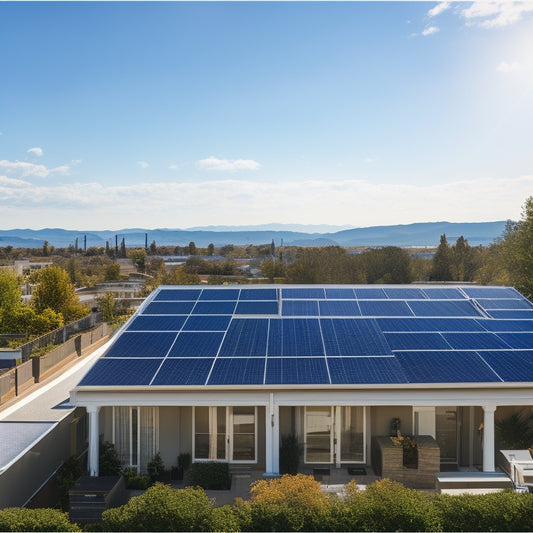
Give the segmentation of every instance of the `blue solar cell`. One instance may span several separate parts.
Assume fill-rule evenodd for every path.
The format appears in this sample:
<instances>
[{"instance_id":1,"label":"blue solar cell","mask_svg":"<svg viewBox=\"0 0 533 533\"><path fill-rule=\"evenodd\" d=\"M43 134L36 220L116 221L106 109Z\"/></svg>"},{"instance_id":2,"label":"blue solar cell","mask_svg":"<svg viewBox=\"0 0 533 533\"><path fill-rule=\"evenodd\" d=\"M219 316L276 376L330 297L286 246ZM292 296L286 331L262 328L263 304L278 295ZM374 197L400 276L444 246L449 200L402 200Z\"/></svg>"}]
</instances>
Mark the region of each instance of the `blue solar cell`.
<instances>
[{"instance_id":1,"label":"blue solar cell","mask_svg":"<svg viewBox=\"0 0 533 533\"><path fill-rule=\"evenodd\" d=\"M355 299L355 294L353 289L349 288L326 288L325 290L327 299Z\"/></svg>"},{"instance_id":2,"label":"blue solar cell","mask_svg":"<svg viewBox=\"0 0 533 533\"><path fill-rule=\"evenodd\" d=\"M319 302L320 316L360 316L360 311L356 300L351 301L347 300L326 300Z\"/></svg>"},{"instance_id":3,"label":"blue solar cell","mask_svg":"<svg viewBox=\"0 0 533 533\"><path fill-rule=\"evenodd\" d=\"M354 384L405 383L407 380L401 367L395 357L328 357L327 362L329 369L332 384Z\"/></svg>"},{"instance_id":4,"label":"blue solar cell","mask_svg":"<svg viewBox=\"0 0 533 533\"><path fill-rule=\"evenodd\" d=\"M415 288L383 288L384 291L388 298L393 299L426 299L426 296L421 289Z\"/></svg>"},{"instance_id":5,"label":"blue solar cell","mask_svg":"<svg viewBox=\"0 0 533 533\"><path fill-rule=\"evenodd\" d=\"M258 289L251 288L241 289L239 300L278 300L277 289L272 289L256 288Z\"/></svg>"},{"instance_id":6,"label":"blue solar cell","mask_svg":"<svg viewBox=\"0 0 533 533\"><path fill-rule=\"evenodd\" d=\"M161 289L154 298L154 301L168 300L195 301L198 297L201 291L200 289Z\"/></svg>"},{"instance_id":7,"label":"blue solar cell","mask_svg":"<svg viewBox=\"0 0 533 533\"><path fill-rule=\"evenodd\" d=\"M386 333L384 334L389 345L392 350L447 350L451 348L440 333L416 333L410 332L408 333Z\"/></svg>"},{"instance_id":8,"label":"blue solar cell","mask_svg":"<svg viewBox=\"0 0 533 533\"><path fill-rule=\"evenodd\" d=\"M514 310L523 309L527 309L532 310L533 308L532 304L524 298L520 299L477 299L477 301L485 310L502 309Z\"/></svg>"},{"instance_id":9,"label":"blue solar cell","mask_svg":"<svg viewBox=\"0 0 533 533\"><path fill-rule=\"evenodd\" d=\"M325 293L323 288L283 288L282 293L283 299L325 299Z\"/></svg>"},{"instance_id":10,"label":"blue solar cell","mask_svg":"<svg viewBox=\"0 0 533 533\"><path fill-rule=\"evenodd\" d=\"M227 328L231 320L231 315L209 315L205 316L201 315L190 315L185 323L183 327L183 331L226 331Z\"/></svg>"},{"instance_id":11,"label":"blue solar cell","mask_svg":"<svg viewBox=\"0 0 533 533\"><path fill-rule=\"evenodd\" d=\"M523 297L516 291L510 287L461 287L461 289L468 297L473 298L516 298Z\"/></svg>"},{"instance_id":12,"label":"blue solar cell","mask_svg":"<svg viewBox=\"0 0 533 533\"><path fill-rule=\"evenodd\" d=\"M383 332L407 332L411 331L416 332L467 332L486 331L476 320L467 318L375 318L376 321Z\"/></svg>"},{"instance_id":13,"label":"blue solar cell","mask_svg":"<svg viewBox=\"0 0 533 533\"><path fill-rule=\"evenodd\" d=\"M424 287L423 291L429 299L464 299L465 297L462 292L455 288L440 288L436 287L432 288L426 288Z\"/></svg>"},{"instance_id":14,"label":"blue solar cell","mask_svg":"<svg viewBox=\"0 0 533 533\"><path fill-rule=\"evenodd\" d=\"M225 334L221 332L181 332L178 336L168 355L170 357L215 357Z\"/></svg>"},{"instance_id":15,"label":"blue solar cell","mask_svg":"<svg viewBox=\"0 0 533 533\"><path fill-rule=\"evenodd\" d=\"M487 330L491 332L512 332L516 331L527 332L533 332L533 320L517 320L483 319L478 319L477 322Z\"/></svg>"},{"instance_id":16,"label":"blue solar cell","mask_svg":"<svg viewBox=\"0 0 533 533\"><path fill-rule=\"evenodd\" d=\"M320 319L325 349L328 356L384 355L392 354L389 346L383 334L379 329L375 320L369 319Z\"/></svg>"},{"instance_id":17,"label":"blue solar cell","mask_svg":"<svg viewBox=\"0 0 533 533\"><path fill-rule=\"evenodd\" d=\"M318 316L318 302L315 300L283 300L282 307L282 316Z\"/></svg>"},{"instance_id":18,"label":"blue solar cell","mask_svg":"<svg viewBox=\"0 0 533 533\"><path fill-rule=\"evenodd\" d=\"M160 358L165 357L176 337L176 333L160 332L123 332L120 336L109 349L105 355L106 358L125 357L149 357Z\"/></svg>"},{"instance_id":19,"label":"blue solar cell","mask_svg":"<svg viewBox=\"0 0 533 533\"><path fill-rule=\"evenodd\" d=\"M314 358L285 358L277 357L275 358L267 358L267 362L265 378L265 384L295 385L306 384L330 384L325 358L318 357Z\"/></svg>"},{"instance_id":20,"label":"blue solar cell","mask_svg":"<svg viewBox=\"0 0 533 533\"><path fill-rule=\"evenodd\" d=\"M210 385L244 385L263 384L264 378L265 363L266 357L244 358L236 359L219 357L215 362L208 383Z\"/></svg>"},{"instance_id":21,"label":"blue solar cell","mask_svg":"<svg viewBox=\"0 0 533 533\"><path fill-rule=\"evenodd\" d=\"M95 364L83 378L79 385L82 386L125 386L148 385L161 363L163 359L109 359L103 358L98 360Z\"/></svg>"},{"instance_id":22,"label":"blue solar cell","mask_svg":"<svg viewBox=\"0 0 533 533\"><path fill-rule=\"evenodd\" d=\"M496 319L520 319L533 320L533 310L492 310L487 313L492 317Z\"/></svg>"},{"instance_id":23,"label":"blue solar cell","mask_svg":"<svg viewBox=\"0 0 533 533\"><path fill-rule=\"evenodd\" d=\"M529 351L523 350L511 351L483 352L479 354L496 373L506 382L529 382L533 381L533 350Z\"/></svg>"},{"instance_id":24,"label":"blue solar cell","mask_svg":"<svg viewBox=\"0 0 533 533\"><path fill-rule=\"evenodd\" d=\"M198 301L195 306L193 310L193 314L209 314L224 315L233 314L236 305L236 301L203 301L205 302Z\"/></svg>"},{"instance_id":25,"label":"blue solar cell","mask_svg":"<svg viewBox=\"0 0 533 533\"><path fill-rule=\"evenodd\" d=\"M384 291L380 288L355 288L354 290L357 299L387 299L387 296Z\"/></svg>"},{"instance_id":26,"label":"blue solar cell","mask_svg":"<svg viewBox=\"0 0 533 533\"><path fill-rule=\"evenodd\" d=\"M235 314L278 314L278 301L239 301L235 310Z\"/></svg>"},{"instance_id":27,"label":"blue solar cell","mask_svg":"<svg viewBox=\"0 0 533 533\"><path fill-rule=\"evenodd\" d=\"M512 348L517 349L533 349L533 333L528 333L515 332L511 333L498 333L498 336Z\"/></svg>"},{"instance_id":28,"label":"blue solar cell","mask_svg":"<svg viewBox=\"0 0 533 533\"><path fill-rule=\"evenodd\" d=\"M176 301L172 302L151 302L142 312L142 314L147 315L151 314L176 315L183 314L185 315L190 313L194 306L194 302Z\"/></svg>"},{"instance_id":29,"label":"blue solar cell","mask_svg":"<svg viewBox=\"0 0 533 533\"><path fill-rule=\"evenodd\" d=\"M218 356L225 357L241 356L246 357L266 357L268 330L268 319L233 319L230 325Z\"/></svg>"},{"instance_id":30,"label":"blue solar cell","mask_svg":"<svg viewBox=\"0 0 533 533\"><path fill-rule=\"evenodd\" d=\"M223 300L234 301L239 298L239 289L203 289L199 299L201 301L218 301Z\"/></svg>"},{"instance_id":31,"label":"blue solar cell","mask_svg":"<svg viewBox=\"0 0 533 533\"><path fill-rule=\"evenodd\" d=\"M127 330L130 331L179 331L183 325L186 319L186 316L180 315L172 316L174 315L153 316L139 315L128 325Z\"/></svg>"},{"instance_id":32,"label":"blue solar cell","mask_svg":"<svg viewBox=\"0 0 533 533\"><path fill-rule=\"evenodd\" d=\"M268 342L268 356L323 356L324 352L318 319L271 319L270 324Z\"/></svg>"},{"instance_id":33,"label":"blue solar cell","mask_svg":"<svg viewBox=\"0 0 533 533\"><path fill-rule=\"evenodd\" d=\"M151 384L156 386L187 385L204 385L206 381L214 361L214 359L204 358L194 358L189 359L184 358L180 359L166 359Z\"/></svg>"},{"instance_id":34,"label":"blue solar cell","mask_svg":"<svg viewBox=\"0 0 533 533\"><path fill-rule=\"evenodd\" d=\"M360 307L362 316L414 316L405 301L401 301L381 300L382 301L359 300L358 302Z\"/></svg>"},{"instance_id":35,"label":"blue solar cell","mask_svg":"<svg viewBox=\"0 0 533 533\"><path fill-rule=\"evenodd\" d=\"M480 333L441 333L453 349L462 350L479 350L502 349L507 349L510 347L495 334L482 332Z\"/></svg>"},{"instance_id":36,"label":"blue solar cell","mask_svg":"<svg viewBox=\"0 0 533 533\"><path fill-rule=\"evenodd\" d=\"M409 304L415 316L452 317L481 317L482 315L474 306L470 301L466 300L455 301L451 300L438 301L436 300L429 300L425 301L410 301Z\"/></svg>"},{"instance_id":37,"label":"blue solar cell","mask_svg":"<svg viewBox=\"0 0 533 533\"><path fill-rule=\"evenodd\" d=\"M396 354L396 358L401 366L410 383L449 383L472 382L499 382L499 378L475 352L471 351L456 352L452 351L430 351L426 352L400 352Z\"/></svg>"}]
</instances>

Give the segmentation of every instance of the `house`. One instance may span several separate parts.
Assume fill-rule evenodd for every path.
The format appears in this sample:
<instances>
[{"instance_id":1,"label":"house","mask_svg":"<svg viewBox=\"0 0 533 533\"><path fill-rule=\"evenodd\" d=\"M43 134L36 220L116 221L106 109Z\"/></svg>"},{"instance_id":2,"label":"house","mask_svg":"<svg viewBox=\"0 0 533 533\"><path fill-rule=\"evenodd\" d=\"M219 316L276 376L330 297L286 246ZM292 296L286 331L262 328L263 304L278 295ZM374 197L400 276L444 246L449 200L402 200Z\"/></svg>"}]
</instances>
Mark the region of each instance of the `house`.
<instances>
[{"instance_id":1,"label":"house","mask_svg":"<svg viewBox=\"0 0 533 533\"><path fill-rule=\"evenodd\" d=\"M219 460L260 469L267 475L279 474L281 437L295 434L302 446L302 466L340 468L374 464L377 438L397 433L430 436L438 445L441 468L477 467L485 472L495 472L495 419L507 417L511 412L533 406L533 305L513 288L464 285L353 286L341 285L251 285L243 286L162 286L153 292L117 334L114 341L70 394L72 402L87 409L89 420L89 471L98 476L98 441L112 441L125 464L144 472L148 461L159 451L167 467L175 464L179 453L190 453L194 462Z\"/></svg>"}]
</instances>

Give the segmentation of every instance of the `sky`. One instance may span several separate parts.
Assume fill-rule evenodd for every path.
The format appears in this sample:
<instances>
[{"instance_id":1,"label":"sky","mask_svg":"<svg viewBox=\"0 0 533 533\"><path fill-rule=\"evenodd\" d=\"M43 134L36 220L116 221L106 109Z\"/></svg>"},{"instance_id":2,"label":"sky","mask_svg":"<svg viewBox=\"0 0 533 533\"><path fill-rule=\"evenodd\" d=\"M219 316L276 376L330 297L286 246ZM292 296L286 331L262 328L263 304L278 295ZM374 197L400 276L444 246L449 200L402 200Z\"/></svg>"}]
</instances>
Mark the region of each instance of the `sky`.
<instances>
[{"instance_id":1,"label":"sky","mask_svg":"<svg viewBox=\"0 0 533 533\"><path fill-rule=\"evenodd\" d=\"M472 222L519 219L524 201L533 194L533 2L241 2L0 2L0 229L57 227L88 230L266 224L270 223L347 225L358 227L432 221Z\"/></svg>"}]
</instances>

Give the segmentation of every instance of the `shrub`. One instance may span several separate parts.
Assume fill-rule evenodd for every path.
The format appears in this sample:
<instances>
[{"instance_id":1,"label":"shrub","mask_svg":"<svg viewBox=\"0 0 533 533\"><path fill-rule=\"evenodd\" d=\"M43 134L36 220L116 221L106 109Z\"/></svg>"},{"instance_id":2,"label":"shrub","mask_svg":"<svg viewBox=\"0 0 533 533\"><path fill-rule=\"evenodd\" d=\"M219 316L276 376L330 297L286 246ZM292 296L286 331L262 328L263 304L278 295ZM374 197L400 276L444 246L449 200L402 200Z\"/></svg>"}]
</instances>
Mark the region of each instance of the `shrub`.
<instances>
[{"instance_id":1,"label":"shrub","mask_svg":"<svg viewBox=\"0 0 533 533\"><path fill-rule=\"evenodd\" d=\"M211 531L216 532L237 532L241 531L239 520L234 511L232 506L226 505L221 507L215 507L212 509L211 526Z\"/></svg>"},{"instance_id":2,"label":"shrub","mask_svg":"<svg viewBox=\"0 0 533 533\"><path fill-rule=\"evenodd\" d=\"M58 504L63 511L68 511L69 503L69 496L68 494L69 490L82 475L83 473L83 467L82 460L72 455L70 458L66 460L56 473L56 482L60 493Z\"/></svg>"},{"instance_id":3,"label":"shrub","mask_svg":"<svg viewBox=\"0 0 533 533\"><path fill-rule=\"evenodd\" d=\"M67 513L53 509L6 508L0 511L0 531L26 531L30 532L39 531L81 531L77 525L70 522Z\"/></svg>"},{"instance_id":4,"label":"shrub","mask_svg":"<svg viewBox=\"0 0 533 533\"><path fill-rule=\"evenodd\" d=\"M213 514L212 502L208 498L203 490L190 487L178 490L164 484L157 483L146 491L143 495L131 498L124 506L104 511L102 515L103 524L105 531L210 531Z\"/></svg>"},{"instance_id":5,"label":"shrub","mask_svg":"<svg viewBox=\"0 0 533 533\"><path fill-rule=\"evenodd\" d=\"M119 475L121 474L122 466L120 459L113 444L107 441L100 444L99 453L99 476L108 476Z\"/></svg>"},{"instance_id":6,"label":"shrub","mask_svg":"<svg viewBox=\"0 0 533 533\"><path fill-rule=\"evenodd\" d=\"M147 463L147 469L149 476L153 479L163 474L165 469L163 461L160 452L157 452L152 459L152 460Z\"/></svg>"},{"instance_id":7,"label":"shrub","mask_svg":"<svg viewBox=\"0 0 533 533\"><path fill-rule=\"evenodd\" d=\"M298 441L298 437L293 434L282 436L280 451L280 472L283 474L288 474L297 475L298 470L301 448Z\"/></svg>"},{"instance_id":8,"label":"shrub","mask_svg":"<svg viewBox=\"0 0 533 533\"><path fill-rule=\"evenodd\" d=\"M193 463L187 474L187 485L197 486L207 490L225 490L231 488L231 478L229 472L229 468L227 463L217 462L207 462L203 463Z\"/></svg>"},{"instance_id":9,"label":"shrub","mask_svg":"<svg viewBox=\"0 0 533 533\"><path fill-rule=\"evenodd\" d=\"M145 490L149 488L152 484L152 479L148 476L138 475L126 477L126 488L130 489L141 490Z\"/></svg>"}]
</instances>

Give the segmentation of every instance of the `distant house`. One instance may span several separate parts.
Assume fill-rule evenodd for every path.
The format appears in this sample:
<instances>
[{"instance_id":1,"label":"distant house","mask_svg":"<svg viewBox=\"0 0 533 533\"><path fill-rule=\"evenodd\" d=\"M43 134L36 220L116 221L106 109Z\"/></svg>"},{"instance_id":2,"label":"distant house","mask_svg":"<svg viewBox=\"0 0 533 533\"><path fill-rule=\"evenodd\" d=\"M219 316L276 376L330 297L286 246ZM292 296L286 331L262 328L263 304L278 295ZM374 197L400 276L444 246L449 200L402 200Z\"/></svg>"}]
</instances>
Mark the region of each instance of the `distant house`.
<instances>
[{"instance_id":1,"label":"distant house","mask_svg":"<svg viewBox=\"0 0 533 533\"><path fill-rule=\"evenodd\" d=\"M124 463L145 472L147 463L159 450L167 467L175 464L178 453L190 453L194 461L226 461L263 470L266 475L279 474L281 436L295 434L302 446L303 467L324 466L339 468L351 465L371 465L374 437L388 436L399 427L402 434L429 435L440 445L440 463L446 468L477 466L487 473L495 470L495 419L533 404L533 305L512 288L451 285L387 286L250 286L164 286L154 291L117 335L113 343L72 392L72 400L89 413L89 467L92 475L98 475L98 439L113 441Z\"/></svg>"}]
</instances>

